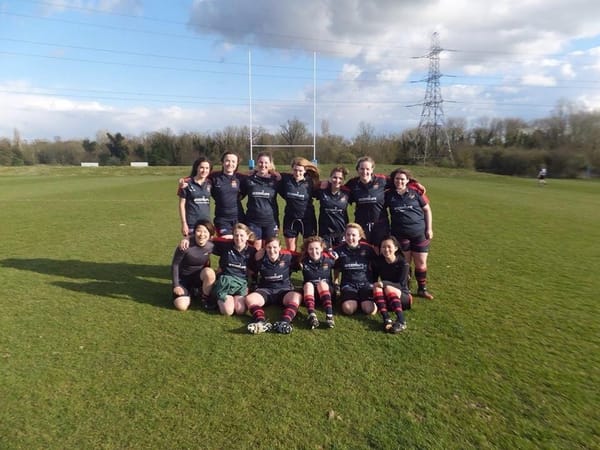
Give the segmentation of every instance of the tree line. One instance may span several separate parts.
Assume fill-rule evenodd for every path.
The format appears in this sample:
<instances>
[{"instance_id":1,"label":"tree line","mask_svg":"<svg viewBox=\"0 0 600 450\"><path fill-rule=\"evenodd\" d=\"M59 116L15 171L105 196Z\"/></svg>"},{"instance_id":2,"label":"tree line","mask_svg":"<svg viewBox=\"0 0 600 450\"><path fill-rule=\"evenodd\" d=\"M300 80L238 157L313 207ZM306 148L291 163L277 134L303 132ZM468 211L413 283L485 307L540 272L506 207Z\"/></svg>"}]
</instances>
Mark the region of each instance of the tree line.
<instances>
[{"instance_id":1,"label":"tree line","mask_svg":"<svg viewBox=\"0 0 600 450\"><path fill-rule=\"evenodd\" d=\"M464 168L506 175L535 176L541 167L546 167L552 177L566 177L597 176L600 172L600 112L579 111L567 103L561 103L549 117L528 122L517 118L501 119L480 117L473 126L468 127L465 119L450 119L427 143L418 129L410 129L399 133L377 134L373 126L364 122L359 124L355 137L349 138L330 133L328 121L323 121L316 139L316 155L319 163L337 163L351 165L362 155L371 155L379 162L401 165L429 164ZM0 138L0 165L9 166L42 164L61 165L78 165L82 162L97 162L101 165L121 165L136 161L146 161L151 165L189 165L200 155L204 155L216 163L225 150L237 152L246 164L249 158L249 128L229 126L220 131L208 133L174 133L168 129L137 136L125 136L119 132L98 132L95 140L85 139L64 141L60 139L27 141L21 139L18 130L14 132L13 138ZM305 123L295 118L281 125L278 132L273 133L261 128L253 129L253 145L313 145L313 137ZM280 147L270 149L277 163L285 166L295 155L313 159L313 149L308 147Z\"/></svg>"}]
</instances>

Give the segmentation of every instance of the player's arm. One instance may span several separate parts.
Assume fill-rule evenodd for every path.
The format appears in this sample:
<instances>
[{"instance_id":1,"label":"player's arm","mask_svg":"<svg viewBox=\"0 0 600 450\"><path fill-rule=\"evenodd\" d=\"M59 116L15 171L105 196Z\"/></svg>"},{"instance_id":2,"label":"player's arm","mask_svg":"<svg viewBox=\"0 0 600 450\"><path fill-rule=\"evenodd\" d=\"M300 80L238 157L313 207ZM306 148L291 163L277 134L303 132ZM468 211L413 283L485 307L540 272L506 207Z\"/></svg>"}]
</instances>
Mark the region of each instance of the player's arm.
<instances>
[{"instance_id":1,"label":"player's arm","mask_svg":"<svg viewBox=\"0 0 600 450\"><path fill-rule=\"evenodd\" d=\"M186 221L186 199L182 197L181 197L179 201L179 212L181 224L181 231L183 236L186 237L189 235L189 227Z\"/></svg>"},{"instance_id":2,"label":"player's arm","mask_svg":"<svg viewBox=\"0 0 600 450\"><path fill-rule=\"evenodd\" d=\"M431 208L429 204L426 204L423 208L423 209L425 216L425 220L426 226L425 235L427 239L431 239L433 238L432 219L432 213Z\"/></svg>"},{"instance_id":3,"label":"player's arm","mask_svg":"<svg viewBox=\"0 0 600 450\"><path fill-rule=\"evenodd\" d=\"M184 294L184 291L179 282L180 278L179 272L180 266L181 261L183 260L184 252L177 248L173 256L171 268L172 276L172 288L174 294L180 296Z\"/></svg>"}]
</instances>

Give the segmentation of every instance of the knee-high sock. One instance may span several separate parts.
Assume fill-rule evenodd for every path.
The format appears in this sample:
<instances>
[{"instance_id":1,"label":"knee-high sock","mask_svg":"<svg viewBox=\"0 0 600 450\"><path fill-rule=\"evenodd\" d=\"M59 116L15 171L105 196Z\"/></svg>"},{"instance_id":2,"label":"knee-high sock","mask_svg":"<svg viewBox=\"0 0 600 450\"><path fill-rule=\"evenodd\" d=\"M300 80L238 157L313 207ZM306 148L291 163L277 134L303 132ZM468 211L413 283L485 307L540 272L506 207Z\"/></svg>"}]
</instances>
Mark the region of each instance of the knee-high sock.
<instances>
[{"instance_id":1,"label":"knee-high sock","mask_svg":"<svg viewBox=\"0 0 600 450\"><path fill-rule=\"evenodd\" d=\"M294 304L289 304L285 306L281 317L282 320L287 322L291 322L297 314L298 306Z\"/></svg>"},{"instance_id":2,"label":"knee-high sock","mask_svg":"<svg viewBox=\"0 0 600 450\"><path fill-rule=\"evenodd\" d=\"M251 313L254 320L255 321L263 321L265 320L265 316L263 308L260 306L251 306L249 309L250 313Z\"/></svg>"},{"instance_id":3,"label":"knee-high sock","mask_svg":"<svg viewBox=\"0 0 600 450\"><path fill-rule=\"evenodd\" d=\"M391 310L395 312L397 316L397 320L401 322L404 322L404 318L401 300L395 293L392 293L388 295L388 300L390 307Z\"/></svg>"},{"instance_id":4,"label":"knee-high sock","mask_svg":"<svg viewBox=\"0 0 600 450\"><path fill-rule=\"evenodd\" d=\"M326 315L331 316L333 313L333 307L331 295L330 291L328 289L321 292L320 293L320 298L326 313Z\"/></svg>"},{"instance_id":5,"label":"knee-high sock","mask_svg":"<svg viewBox=\"0 0 600 450\"><path fill-rule=\"evenodd\" d=\"M375 289L377 290L374 290L374 301L384 320L388 319L389 317L388 311L387 309L385 297L383 291L379 289Z\"/></svg>"},{"instance_id":6,"label":"knee-high sock","mask_svg":"<svg viewBox=\"0 0 600 450\"><path fill-rule=\"evenodd\" d=\"M424 268L418 268L420 269L415 268L415 277L417 281L419 290L426 289L427 279L427 269L426 267Z\"/></svg>"},{"instance_id":7,"label":"knee-high sock","mask_svg":"<svg viewBox=\"0 0 600 450\"><path fill-rule=\"evenodd\" d=\"M310 314L315 312L315 298L313 293L313 295L307 294L309 295L304 295L304 301L307 308L308 313Z\"/></svg>"}]
</instances>

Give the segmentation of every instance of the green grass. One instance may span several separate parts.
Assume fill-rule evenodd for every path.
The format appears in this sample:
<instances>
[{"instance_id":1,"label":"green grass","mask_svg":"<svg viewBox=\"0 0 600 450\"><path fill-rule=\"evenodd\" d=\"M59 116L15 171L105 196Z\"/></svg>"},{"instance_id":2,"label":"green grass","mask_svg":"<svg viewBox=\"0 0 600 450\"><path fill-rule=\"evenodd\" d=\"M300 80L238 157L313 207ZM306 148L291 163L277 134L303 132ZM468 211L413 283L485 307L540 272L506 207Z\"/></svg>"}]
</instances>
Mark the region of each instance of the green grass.
<instances>
[{"instance_id":1,"label":"green grass","mask_svg":"<svg viewBox=\"0 0 600 450\"><path fill-rule=\"evenodd\" d=\"M179 235L175 180L189 168L0 168L0 277L2 284L0 327L0 448L419 448L599 448L600 322L598 295L600 291L600 184L589 181L552 180L542 189L532 180L439 169L416 169L432 200L435 233L430 256L430 288L437 298L431 302L419 300L407 315L409 329L398 337L380 332L380 318L338 317L336 329L304 329L305 310L301 310L293 335L247 335L247 317L226 318L195 309L182 314L170 306L169 265Z\"/></svg>"}]
</instances>

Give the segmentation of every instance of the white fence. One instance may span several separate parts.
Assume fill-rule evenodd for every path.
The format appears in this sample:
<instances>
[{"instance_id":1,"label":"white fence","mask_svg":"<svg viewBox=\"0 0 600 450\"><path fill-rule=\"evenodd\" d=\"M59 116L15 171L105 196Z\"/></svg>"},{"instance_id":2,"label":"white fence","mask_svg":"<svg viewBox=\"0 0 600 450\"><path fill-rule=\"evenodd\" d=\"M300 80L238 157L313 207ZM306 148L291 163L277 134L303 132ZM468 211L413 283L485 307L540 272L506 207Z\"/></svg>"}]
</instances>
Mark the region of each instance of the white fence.
<instances>
[{"instance_id":1,"label":"white fence","mask_svg":"<svg viewBox=\"0 0 600 450\"><path fill-rule=\"evenodd\" d=\"M99 163L97 162L81 162L81 167L99 167Z\"/></svg>"},{"instance_id":2,"label":"white fence","mask_svg":"<svg viewBox=\"0 0 600 450\"><path fill-rule=\"evenodd\" d=\"M130 165L132 167L148 167L148 162L131 162Z\"/></svg>"}]
</instances>

